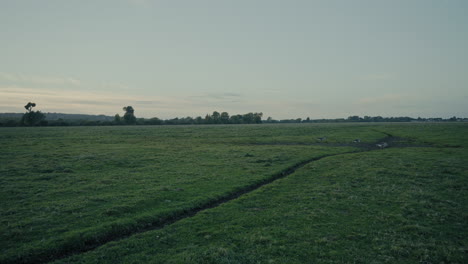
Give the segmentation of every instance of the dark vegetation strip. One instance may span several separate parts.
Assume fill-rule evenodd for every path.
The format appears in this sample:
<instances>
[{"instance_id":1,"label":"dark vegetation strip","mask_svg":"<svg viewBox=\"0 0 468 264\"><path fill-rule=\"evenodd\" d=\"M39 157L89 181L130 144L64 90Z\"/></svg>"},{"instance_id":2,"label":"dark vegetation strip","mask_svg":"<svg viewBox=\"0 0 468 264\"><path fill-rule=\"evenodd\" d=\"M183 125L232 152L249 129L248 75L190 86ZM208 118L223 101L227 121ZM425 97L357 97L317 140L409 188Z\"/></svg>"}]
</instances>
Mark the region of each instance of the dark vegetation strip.
<instances>
[{"instance_id":1,"label":"dark vegetation strip","mask_svg":"<svg viewBox=\"0 0 468 264\"><path fill-rule=\"evenodd\" d=\"M127 238L133 235L149 231L163 228L185 218L191 217L202 211L213 208L240 197L241 196L294 173L298 169L312 162L328 157L336 156L366 151L369 150L355 150L336 154L330 154L302 161L268 178L255 183L214 199L208 201L197 206L187 209L182 209L167 216L155 219L151 222L138 223L132 227L126 226L116 226L114 232L102 236L91 238L85 238L85 240L80 241L78 245L69 245L59 249L55 248L51 248L45 252L36 252L22 258L9 261L7 263L32 263L37 264L50 262L68 257L77 254L83 253L97 248L111 241L116 241Z\"/></svg>"},{"instance_id":2,"label":"dark vegetation strip","mask_svg":"<svg viewBox=\"0 0 468 264\"><path fill-rule=\"evenodd\" d=\"M407 142L411 142L411 139L394 136L391 134L386 132L373 129L373 131L381 133L386 135L387 137L381 140L382 142L386 142L390 145L389 146L402 148L405 147L409 147L430 148L460 148L463 146L459 145L435 145L430 143L416 144L414 142L410 143Z\"/></svg>"},{"instance_id":3,"label":"dark vegetation strip","mask_svg":"<svg viewBox=\"0 0 468 264\"><path fill-rule=\"evenodd\" d=\"M255 143L245 144L248 145L253 145L264 146L268 145L275 146L314 146L335 147L352 147L359 148L364 150L371 150L376 149L376 143L308 143L286 142L257 142ZM439 146L424 144L409 144L398 142L402 138L390 137L386 137L378 142L387 142L390 147L395 147L402 148L406 147L427 148L435 148ZM462 146L442 146L438 148L458 148Z\"/></svg>"}]
</instances>

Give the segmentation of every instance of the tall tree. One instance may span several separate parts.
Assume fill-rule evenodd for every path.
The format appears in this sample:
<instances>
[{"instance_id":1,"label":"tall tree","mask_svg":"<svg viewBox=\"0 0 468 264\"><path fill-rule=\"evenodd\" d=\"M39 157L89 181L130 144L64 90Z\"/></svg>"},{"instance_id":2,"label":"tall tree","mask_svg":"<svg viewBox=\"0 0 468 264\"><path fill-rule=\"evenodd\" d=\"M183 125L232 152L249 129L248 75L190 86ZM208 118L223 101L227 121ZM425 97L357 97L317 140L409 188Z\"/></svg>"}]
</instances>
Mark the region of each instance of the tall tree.
<instances>
[{"instance_id":1,"label":"tall tree","mask_svg":"<svg viewBox=\"0 0 468 264\"><path fill-rule=\"evenodd\" d=\"M212 115L212 119L214 124L216 124L220 123L220 113L216 111L214 111Z\"/></svg>"},{"instance_id":2,"label":"tall tree","mask_svg":"<svg viewBox=\"0 0 468 264\"><path fill-rule=\"evenodd\" d=\"M250 113L244 114L242 118L243 122L247 124L250 124L254 122L254 115L251 111Z\"/></svg>"},{"instance_id":3,"label":"tall tree","mask_svg":"<svg viewBox=\"0 0 468 264\"><path fill-rule=\"evenodd\" d=\"M220 116L221 123L226 124L230 123L229 122L229 114L226 112L222 112Z\"/></svg>"},{"instance_id":4,"label":"tall tree","mask_svg":"<svg viewBox=\"0 0 468 264\"><path fill-rule=\"evenodd\" d=\"M37 125L42 122L45 118L45 115L39 111L35 111L31 110L37 105L35 103L27 102L29 103L23 107L28 111L23 115L21 122L23 125L32 126Z\"/></svg>"},{"instance_id":5,"label":"tall tree","mask_svg":"<svg viewBox=\"0 0 468 264\"><path fill-rule=\"evenodd\" d=\"M211 124L213 123L212 116L208 114L207 113L204 120L205 124Z\"/></svg>"},{"instance_id":6,"label":"tall tree","mask_svg":"<svg viewBox=\"0 0 468 264\"><path fill-rule=\"evenodd\" d=\"M243 115L238 114L236 115L232 115L229 120L230 120L230 123L235 124L239 124L243 123Z\"/></svg>"},{"instance_id":7,"label":"tall tree","mask_svg":"<svg viewBox=\"0 0 468 264\"><path fill-rule=\"evenodd\" d=\"M259 113L254 113L254 123L258 124L262 123L262 121L263 113L261 112Z\"/></svg>"},{"instance_id":8,"label":"tall tree","mask_svg":"<svg viewBox=\"0 0 468 264\"><path fill-rule=\"evenodd\" d=\"M32 108L36 106L36 104L34 103L28 102L28 104L23 107L30 113L31 111L32 113Z\"/></svg>"},{"instance_id":9,"label":"tall tree","mask_svg":"<svg viewBox=\"0 0 468 264\"><path fill-rule=\"evenodd\" d=\"M123 109L125 112L124 116L123 117L125 123L128 124L136 124L136 118L134 114L134 108L131 106L125 106L127 107L123 107Z\"/></svg>"},{"instance_id":10,"label":"tall tree","mask_svg":"<svg viewBox=\"0 0 468 264\"><path fill-rule=\"evenodd\" d=\"M120 124L122 119L120 115L118 114L117 113L114 117L114 123L119 124Z\"/></svg>"}]
</instances>

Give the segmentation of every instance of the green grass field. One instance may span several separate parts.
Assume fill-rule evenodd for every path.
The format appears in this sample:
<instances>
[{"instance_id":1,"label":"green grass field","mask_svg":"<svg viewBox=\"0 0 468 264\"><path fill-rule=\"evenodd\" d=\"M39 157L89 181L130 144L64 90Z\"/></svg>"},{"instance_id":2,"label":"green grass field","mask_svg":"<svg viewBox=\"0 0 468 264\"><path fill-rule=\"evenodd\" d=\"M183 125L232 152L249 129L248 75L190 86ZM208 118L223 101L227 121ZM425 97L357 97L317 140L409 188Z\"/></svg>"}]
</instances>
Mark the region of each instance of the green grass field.
<instances>
[{"instance_id":1,"label":"green grass field","mask_svg":"<svg viewBox=\"0 0 468 264\"><path fill-rule=\"evenodd\" d=\"M43 263L53 261L60 263L416 263L467 263L468 248L468 124L459 123L387 124L313 124L202 126L17 128L0 128L1 153L0 263ZM384 138L389 141L390 148L377 149L374 144ZM324 142L318 142L317 137L328 137ZM351 143L358 137L362 143Z\"/></svg>"}]
</instances>

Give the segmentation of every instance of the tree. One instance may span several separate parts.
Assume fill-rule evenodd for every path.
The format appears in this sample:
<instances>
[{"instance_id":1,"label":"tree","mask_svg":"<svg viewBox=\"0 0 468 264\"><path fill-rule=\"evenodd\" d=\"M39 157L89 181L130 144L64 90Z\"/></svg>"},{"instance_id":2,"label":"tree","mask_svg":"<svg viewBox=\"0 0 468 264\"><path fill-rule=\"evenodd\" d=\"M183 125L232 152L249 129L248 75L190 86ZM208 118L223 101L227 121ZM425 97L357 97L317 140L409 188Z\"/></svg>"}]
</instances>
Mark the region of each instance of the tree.
<instances>
[{"instance_id":1,"label":"tree","mask_svg":"<svg viewBox=\"0 0 468 264\"><path fill-rule=\"evenodd\" d=\"M27 102L29 103L23 107L28 111L22 116L21 123L28 126L32 126L40 124L42 122L44 122L45 116L44 114L39 111L34 111L31 109L37 105L35 103Z\"/></svg>"},{"instance_id":2,"label":"tree","mask_svg":"<svg viewBox=\"0 0 468 264\"><path fill-rule=\"evenodd\" d=\"M250 113L244 114L242 118L243 122L247 124L252 124L254 121L254 115L251 111Z\"/></svg>"},{"instance_id":3,"label":"tree","mask_svg":"<svg viewBox=\"0 0 468 264\"><path fill-rule=\"evenodd\" d=\"M206 115L204 120L205 122L205 124L212 124L213 122L211 115L207 114Z\"/></svg>"},{"instance_id":4,"label":"tree","mask_svg":"<svg viewBox=\"0 0 468 264\"><path fill-rule=\"evenodd\" d=\"M235 115L230 116L230 119L229 120L231 124L241 124L242 122L242 120L243 116L239 114Z\"/></svg>"},{"instance_id":5,"label":"tree","mask_svg":"<svg viewBox=\"0 0 468 264\"><path fill-rule=\"evenodd\" d=\"M158 119L160 118L155 117L150 119L149 118L148 124L151 125L160 125L162 124L162 120Z\"/></svg>"},{"instance_id":6,"label":"tree","mask_svg":"<svg viewBox=\"0 0 468 264\"><path fill-rule=\"evenodd\" d=\"M230 123L229 122L229 114L226 112L222 112L220 116L221 123L226 124Z\"/></svg>"},{"instance_id":7,"label":"tree","mask_svg":"<svg viewBox=\"0 0 468 264\"><path fill-rule=\"evenodd\" d=\"M262 121L263 113L261 112L259 113L254 113L254 123L258 124L262 123Z\"/></svg>"},{"instance_id":8,"label":"tree","mask_svg":"<svg viewBox=\"0 0 468 264\"><path fill-rule=\"evenodd\" d=\"M28 102L28 104L23 107L30 113L31 111L32 113L32 108L36 106L36 104L34 103Z\"/></svg>"},{"instance_id":9,"label":"tree","mask_svg":"<svg viewBox=\"0 0 468 264\"><path fill-rule=\"evenodd\" d=\"M114 117L114 123L119 124L120 124L122 119L120 115L118 114L117 113Z\"/></svg>"},{"instance_id":10,"label":"tree","mask_svg":"<svg viewBox=\"0 0 468 264\"><path fill-rule=\"evenodd\" d=\"M203 124L203 120L201 116L197 116L195 119L195 123L198 124Z\"/></svg>"},{"instance_id":11,"label":"tree","mask_svg":"<svg viewBox=\"0 0 468 264\"><path fill-rule=\"evenodd\" d=\"M125 112L124 116L123 117L125 123L128 124L136 124L136 118L134 114L134 108L131 106L125 106L127 107L123 107L123 109Z\"/></svg>"},{"instance_id":12,"label":"tree","mask_svg":"<svg viewBox=\"0 0 468 264\"><path fill-rule=\"evenodd\" d=\"M214 124L216 124L220 123L220 113L216 111L214 111L212 115L212 119Z\"/></svg>"},{"instance_id":13,"label":"tree","mask_svg":"<svg viewBox=\"0 0 468 264\"><path fill-rule=\"evenodd\" d=\"M357 121L360 121L361 118L359 116L355 115L356 116L350 116L346 119L349 121L355 121L353 122Z\"/></svg>"}]
</instances>

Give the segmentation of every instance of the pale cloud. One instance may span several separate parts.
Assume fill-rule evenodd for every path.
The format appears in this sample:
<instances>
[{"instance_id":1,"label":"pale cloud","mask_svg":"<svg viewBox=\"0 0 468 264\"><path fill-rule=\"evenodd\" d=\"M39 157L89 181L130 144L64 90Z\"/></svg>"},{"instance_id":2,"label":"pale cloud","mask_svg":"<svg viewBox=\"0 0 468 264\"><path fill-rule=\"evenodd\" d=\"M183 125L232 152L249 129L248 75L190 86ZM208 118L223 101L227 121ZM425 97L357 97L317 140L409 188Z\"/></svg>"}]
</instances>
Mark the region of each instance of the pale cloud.
<instances>
[{"instance_id":1,"label":"pale cloud","mask_svg":"<svg viewBox=\"0 0 468 264\"><path fill-rule=\"evenodd\" d=\"M133 5L139 6L148 7L151 1L149 0L127 0L127 2Z\"/></svg>"},{"instance_id":2,"label":"pale cloud","mask_svg":"<svg viewBox=\"0 0 468 264\"><path fill-rule=\"evenodd\" d=\"M164 104L164 102L163 101L151 100L142 100L140 101L135 101L135 103L143 105L149 105Z\"/></svg>"},{"instance_id":3,"label":"pale cloud","mask_svg":"<svg viewBox=\"0 0 468 264\"><path fill-rule=\"evenodd\" d=\"M408 95L396 94L387 94L385 95L373 97L367 97L358 99L355 103L355 104L364 105L385 104L386 104L405 101L411 98L412 97Z\"/></svg>"},{"instance_id":4,"label":"pale cloud","mask_svg":"<svg viewBox=\"0 0 468 264\"><path fill-rule=\"evenodd\" d=\"M114 90L112 89L123 90L130 89L130 86L127 85L122 83L110 82L104 82L99 85L101 89Z\"/></svg>"},{"instance_id":5,"label":"pale cloud","mask_svg":"<svg viewBox=\"0 0 468 264\"><path fill-rule=\"evenodd\" d=\"M283 92L282 90L276 89L266 89L262 90L263 93L274 94L278 94Z\"/></svg>"},{"instance_id":6,"label":"pale cloud","mask_svg":"<svg viewBox=\"0 0 468 264\"><path fill-rule=\"evenodd\" d=\"M381 73L379 74L370 74L358 77L359 80L364 81L383 81L396 80L397 78L398 77L394 74L390 73Z\"/></svg>"},{"instance_id":7,"label":"pale cloud","mask_svg":"<svg viewBox=\"0 0 468 264\"><path fill-rule=\"evenodd\" d=\"M423 106L427 104L424 99L418 96L409 94L382 94L384 95L377 96L360 98L353 102L353 105L350 105L350 115L369 115L374 116L378 115L385 116L411 116L415 117L415 113L417 113ZM434 108L434 105L431 107Z\"/></svg>"},{"instance_id":8,"label":"pale cloud","mask_svg":"<svg viewBox=\"0 0 468 264\"><path fill-rule=\"evenodd\" d=\"M77 86L81 85L81 81L77 79L69 77L61 77L49 76L33 75L13 73L0 72L0 81L3 81L15 83L26 83L30 84L49 85L62 85Z\"/></svg>"},{"instance_id":9,"label":"pale cloud","mask_svg":"<svg viewBox=\"0 0 468 264\"><path fill-rule=\"evenodd\" d=\"M232 102L236 103L238 102L245 101L245 99L243 95L239 93L227 92L223 93L206 93L195 95L189 97L201 103L210 103L208 102L214 103L218 102L219 103L226 103Z\"/></svg>"}]
</instances>

